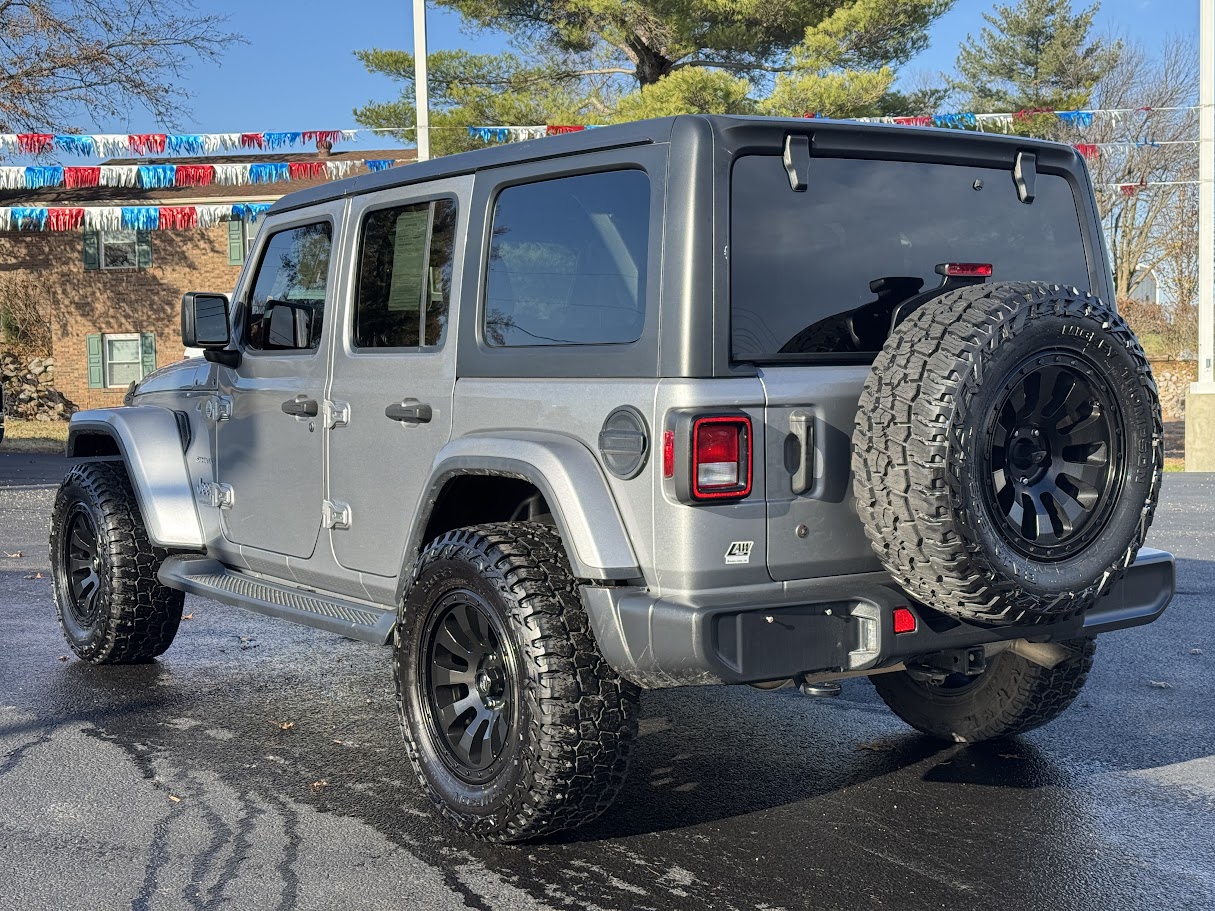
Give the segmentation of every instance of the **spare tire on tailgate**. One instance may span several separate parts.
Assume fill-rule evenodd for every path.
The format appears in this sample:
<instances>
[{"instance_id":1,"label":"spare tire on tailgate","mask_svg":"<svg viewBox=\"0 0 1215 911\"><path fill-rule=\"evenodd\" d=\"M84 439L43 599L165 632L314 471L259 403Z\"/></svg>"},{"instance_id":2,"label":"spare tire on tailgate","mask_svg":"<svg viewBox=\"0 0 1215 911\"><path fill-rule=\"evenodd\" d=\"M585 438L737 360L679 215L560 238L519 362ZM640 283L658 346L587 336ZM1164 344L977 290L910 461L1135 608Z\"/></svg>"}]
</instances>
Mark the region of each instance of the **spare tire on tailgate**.
<instances>
[{"instance_id":1,"label":"spare tire on tailgate","mask_svg":"<svg viewBox=\"0 0 1215 911\"><path fill-rule=\"evenodd\" d=\"M929 301L894 329L874 363L861 397L853 442L853 472L857 507L873 546L885 567L912 597L957 619L995 624L1031 624L1063 620L1087 609L1132 562L1149 528L1159 491L1163 458L1163 434L1158 393L1142 348L1126 322L1100 299L1071 288L1037 282L970 286Z\"/></svg>"}]
</instances>

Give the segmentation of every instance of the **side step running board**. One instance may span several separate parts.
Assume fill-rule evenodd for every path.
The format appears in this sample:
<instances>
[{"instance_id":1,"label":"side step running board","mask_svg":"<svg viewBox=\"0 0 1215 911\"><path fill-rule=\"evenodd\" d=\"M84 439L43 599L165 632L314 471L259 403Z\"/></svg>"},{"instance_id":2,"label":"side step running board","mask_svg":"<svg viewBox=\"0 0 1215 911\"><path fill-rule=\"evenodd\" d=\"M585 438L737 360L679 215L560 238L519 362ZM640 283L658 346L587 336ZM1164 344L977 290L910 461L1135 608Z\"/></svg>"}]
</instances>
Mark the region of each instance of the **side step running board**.
<instances>
[{"instance_id":1,"label":"side step running board","mask_svg":"<svg viewBox=\"0 0 1215 911\"><path fill-rule=\"evenodd\" d=\"M189 593L270 616L337 633L350 638L382 645L389 641L396 618L394 611L366 602L351 601L297 588L289 584L267 580L233 570L208 557L187 555L169 556L161 566L158 576L163 585Z\"/></svg>"}]
</instances>

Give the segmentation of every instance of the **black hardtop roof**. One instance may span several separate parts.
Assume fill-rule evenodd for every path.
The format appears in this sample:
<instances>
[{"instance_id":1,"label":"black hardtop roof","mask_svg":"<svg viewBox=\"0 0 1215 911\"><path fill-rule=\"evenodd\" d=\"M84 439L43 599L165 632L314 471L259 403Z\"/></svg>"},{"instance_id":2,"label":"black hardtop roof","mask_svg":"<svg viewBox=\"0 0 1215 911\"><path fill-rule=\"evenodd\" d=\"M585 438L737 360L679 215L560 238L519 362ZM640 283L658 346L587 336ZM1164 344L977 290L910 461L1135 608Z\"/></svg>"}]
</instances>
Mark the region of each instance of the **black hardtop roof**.
<instances>
[{"instance_id":1,"label":"black hardtop roof","mask_svg":"<svg viewBox=\"0 0 1215 911\"><path fill-rule=\"evenodd\" d=\"M620 124L556 135L460 153L423 162L414 162L289 193L272 205L271 214L363 194L530 161L564 157L598 150L671 141L678 127L709 129L716 136L727 138L734 134L776 129L833 134L837 142L849 133L864 136L867 144L919 150L964 147L990 155L997 149L1007 150L1009 166L1016 149L1040 149L1082 160L1074 148L1063 144L1018 136L951 129L822 119L692 114Z\"/></svg>"},{"instance_id":2,"label":"black hardtop roof","mask_svg":"<svg viewBox=\"0 0 1215 911\"><path fill-rule=\"evenodd\" d=\"M272 213L429 180L440 179L533 160L565 156L608 148L669 141L675 116L579 131L520 142L504 144L389 168L385 170L329 183L325 188L312 188L286 195L273 206Z\"/></svg>"}]
</instances>

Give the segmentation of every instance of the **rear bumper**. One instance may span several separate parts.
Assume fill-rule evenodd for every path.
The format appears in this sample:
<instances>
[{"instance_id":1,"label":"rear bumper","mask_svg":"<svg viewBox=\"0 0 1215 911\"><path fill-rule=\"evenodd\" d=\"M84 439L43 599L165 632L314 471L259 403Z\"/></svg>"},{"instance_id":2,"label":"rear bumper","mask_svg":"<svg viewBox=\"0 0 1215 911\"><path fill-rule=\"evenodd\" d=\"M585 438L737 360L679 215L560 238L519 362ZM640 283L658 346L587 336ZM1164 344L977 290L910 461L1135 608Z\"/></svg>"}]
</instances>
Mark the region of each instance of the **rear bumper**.
<instances>
[{"instance_id":1,"label":"rear bumper","mask_svg":"<svg viewBox=\"0 0 1215 911\"><path fill-rule=\"evenodd\" d=\"M645 688L777 680L803 673L856 673L888 667L911 657L1008 640L1060 641L1150 623L1162 614L1172 597L1176 582L1173 555L1144 547L1124 577L1082 617L1049 626L989 627L963 623L918 608L882 573L710 592L679 599L658 598L639 588L585 587L583 596L600 649L609 663L622 675ZM916 631L894 634L893 609L906 606L918 615Z\"/></svg>"}]
</instances>

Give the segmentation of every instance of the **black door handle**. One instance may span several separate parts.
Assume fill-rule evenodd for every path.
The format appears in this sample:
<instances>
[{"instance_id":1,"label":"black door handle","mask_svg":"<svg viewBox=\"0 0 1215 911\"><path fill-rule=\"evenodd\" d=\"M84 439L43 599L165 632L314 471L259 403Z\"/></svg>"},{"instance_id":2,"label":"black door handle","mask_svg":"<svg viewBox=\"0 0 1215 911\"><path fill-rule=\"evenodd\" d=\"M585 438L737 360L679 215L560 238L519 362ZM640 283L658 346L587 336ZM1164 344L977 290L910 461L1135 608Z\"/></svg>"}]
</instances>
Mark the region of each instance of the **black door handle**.
<instances>
[{"instance_id":1,"label":"black door handle","mask_svg":"<svg viewBox=\"0 0 1215 911\"><path fill-rule=\"evenodd\" d=\"M319 413L319 408L318 404L315 400L300 398L298 397L282 403L281 410L286 414L297 417L316 417Z\"/></svg>"},{"instance_id":2,"label":"black door handle","mask_svg":"<svg viewBox=\"0 0 1215 911\"><path fill-rule=\"evenodd\" d=\"M402 402L389 404L385 409L385 416L399 422L416 424L427 423L431 421L433 414L431 405L420 403L412 399L407 399Z\"/></svg>"}]
</instances>

